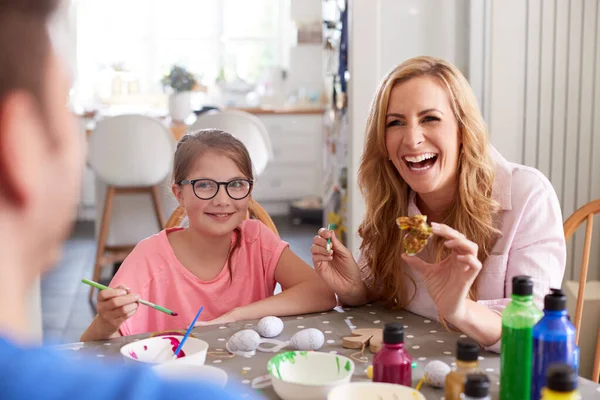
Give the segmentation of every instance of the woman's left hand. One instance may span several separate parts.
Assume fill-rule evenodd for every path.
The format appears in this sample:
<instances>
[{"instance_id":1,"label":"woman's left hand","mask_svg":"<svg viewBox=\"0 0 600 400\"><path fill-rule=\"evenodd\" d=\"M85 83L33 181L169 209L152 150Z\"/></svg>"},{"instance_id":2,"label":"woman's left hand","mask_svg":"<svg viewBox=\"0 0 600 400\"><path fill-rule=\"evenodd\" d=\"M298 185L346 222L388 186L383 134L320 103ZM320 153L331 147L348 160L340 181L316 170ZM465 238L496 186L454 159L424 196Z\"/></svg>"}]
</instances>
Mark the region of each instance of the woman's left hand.
<instances>
[{"instance_id":1,"label":"woman's left hand","mask_svg":"<svg viewBox=\"0 0 600 400\"><path fill-rule=\"evenodd\" d=\"M416 271L423 275L425 285L429 294L438 308L441 317L451 320L458 320L463 319L466 311L466 300L471 287L482 267L481 262L477 259L478 247L474 242L469 240L461 233L443 224L431 223L433 233L446 239L443 245L452 250L451 254L441 262L431 264L423 261L416 256L402 255L403 260Z\"/></svg>"},{"instance_id":2,"label":"woman's left hand","mask_svg":"<svg viewBox=\"0 0 600 400\"><path fill-rule=\"evenodd\" d=\"M239 320L237 308L230 311L212 320L208 321L197 321L195 326L204 326L220 324L225 324L235 322Z\"/></svg>"}]
</instances>

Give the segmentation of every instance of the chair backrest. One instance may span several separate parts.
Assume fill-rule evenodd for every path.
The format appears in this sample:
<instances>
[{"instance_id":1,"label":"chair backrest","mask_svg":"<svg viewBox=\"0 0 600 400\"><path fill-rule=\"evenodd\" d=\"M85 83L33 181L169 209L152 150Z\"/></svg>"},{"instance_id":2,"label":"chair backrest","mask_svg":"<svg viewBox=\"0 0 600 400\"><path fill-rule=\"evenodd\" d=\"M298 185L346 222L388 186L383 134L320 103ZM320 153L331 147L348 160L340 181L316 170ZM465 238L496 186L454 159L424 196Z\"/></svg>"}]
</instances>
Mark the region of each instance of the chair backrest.
<instances>
[{"instance_id":1,"label":"chair backrest","mask_svg":"<svg viewBox=\"0 0 600 400\"><path fill-rule=\"evenodd\" d=\"M244 111L232 110L228 110L220 112L212 112L200 115L187 131L193 131L201 129L212 128L219 129L230 133L240 140L247 148L255 170L255 173L258 177L264 171L269 161L273 159L273 153L272 144L267 129L260 119L253 115Z\"/></svg>"},{"instance_id":2,"label":"chair backrest","mask_svg":"<svg viewBox=\"0 0 600 400\"><path fill-rule=\"evenodd\" d=\"M89 146L88 163L100 180L109 185L125 187L139 187L156 185L165 180L171 170L172 159L175 147L173 137L165 125L153 118L140 115L122 115L103 119L99 121L89 137Z\"/></svg>"},{"instance_id":3,"label":"chair backrest","mask_svg":"<svg viewBox=\"0 0 600 400\"><path fill-rule=\"evenodd\" d=\"M253 200L250 200L248 214L246 218L257 219L264 223L269 229L279 236L278 231L273 221L264 208L257 202ZM165 228L169 228L187 225L187 218L184 209L179 205L171 215L166 224Z\"/></svg>"},{"instance_id":4,"label":"chair backrest","mask_svg":"<svg viewBox=\"0 0 600 400\"><path fill-rule=\"evenodd\" d=\"M592 237L594 216L600 213L600 198L586 204L574 212L563 224L564 233L566 242L570 239L583 222L587 222L586 227L581 267L574 324L576 329L576 342L578 343L582 318L585 289L587 278ZM598 335L598 341L594 365L593 378L598 382L600 371L600 329Z\"/></svg>"},{"instance_id":5,"label":"chair backrest","mask_svg":"<svg viewBox=\"0 0 600 400\"><path fill-rule=\"evenodd\" d=\"M165 229L170 228L186 226L187 224L188 223L183 220L186 218L186 214L184 209L180 206L177 206L177 207L170 216L166 223L165 228Z\"/></svg>"}]
</instances>

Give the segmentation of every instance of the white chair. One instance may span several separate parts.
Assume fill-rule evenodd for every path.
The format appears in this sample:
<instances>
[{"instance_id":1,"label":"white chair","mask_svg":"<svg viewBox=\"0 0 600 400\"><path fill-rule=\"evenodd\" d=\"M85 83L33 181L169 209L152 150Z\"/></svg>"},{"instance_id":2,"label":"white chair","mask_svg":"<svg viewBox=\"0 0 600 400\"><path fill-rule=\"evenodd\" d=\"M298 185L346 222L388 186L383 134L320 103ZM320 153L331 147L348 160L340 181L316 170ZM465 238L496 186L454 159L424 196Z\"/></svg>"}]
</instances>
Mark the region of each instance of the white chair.
<instances>
[{"instance_id":1,"label":"white chair","mask_svg":"<svg viewBox=\"0 0 600 400\"><path fill-rule=\"evenodd\" d=\"M96 282L100 279L102 267L107 264L122 261L140 240L163 229L165 222L165 215L170 215L172 210L163 210L163 204L165 182L171 171L175 143L171 134L167 127L156 119L139 115L121 115L100 120L89 137L88 163L96 175L96 226L97 248L93 277ZM90 300L93 299L94 289L90 288ZM121 194L128 195L116 197Z\"/></svg>"},{"instance_id":2,"label":"white chair","mask_svg":"<svg viewBox=\"0 0 600 400\"><path fill-rule=\"evenodd\" d=\"M196 121L187 131L192 131L209 128L219 129L227 132L233 135L245 144L248 151L254 167L256 176L260 176L273 156L273 150L270 138L267 129L261 120L257 117L247 112L235 110L227 110L225 111L208 113L200 115Z\"/></svg>"}]
</instances>

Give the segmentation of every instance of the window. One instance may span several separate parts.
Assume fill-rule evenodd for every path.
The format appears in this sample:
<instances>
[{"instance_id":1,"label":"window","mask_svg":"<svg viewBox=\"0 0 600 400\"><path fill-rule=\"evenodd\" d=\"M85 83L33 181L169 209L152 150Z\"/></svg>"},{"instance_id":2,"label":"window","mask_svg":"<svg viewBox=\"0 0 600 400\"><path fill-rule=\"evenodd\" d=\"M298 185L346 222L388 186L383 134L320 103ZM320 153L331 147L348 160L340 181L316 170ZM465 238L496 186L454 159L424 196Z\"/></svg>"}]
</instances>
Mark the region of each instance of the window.
<instances>
[{"instance_id":1,"label":"window","mask_svg":"<svg viewBox=\"0 0 600 400\"><path fill-rule=\"evenodd\" d=\"M135 94L145 97L162 94L160 79L174 63L181 65L200 76L203 84L211 84L221 75L229 82L241 80L251 84L259 80L267 68L273 66L285 66L289 20L289 0L79 0L75 5L77 33L77 89L80 97L95 97L108 102L126 93L130 99Z\"/></svg>"}]
</instances>

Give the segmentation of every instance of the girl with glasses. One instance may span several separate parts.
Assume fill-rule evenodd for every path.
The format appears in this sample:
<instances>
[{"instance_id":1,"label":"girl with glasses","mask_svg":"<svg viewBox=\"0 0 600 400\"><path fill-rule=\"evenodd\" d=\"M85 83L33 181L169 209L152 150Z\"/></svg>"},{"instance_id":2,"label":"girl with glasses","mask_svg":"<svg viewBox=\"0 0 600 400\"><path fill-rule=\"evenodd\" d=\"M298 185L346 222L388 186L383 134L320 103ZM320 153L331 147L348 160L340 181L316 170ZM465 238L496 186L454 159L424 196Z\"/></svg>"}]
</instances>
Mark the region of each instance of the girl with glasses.
<instances>
[{"instance_id":1,"label":"girl with glasses","mask_svg":"<svg viewBox=\"0 0 600 400\"><path fill-rule=\"evenodd\" d=\"M83 341L104 339L147 332L182 329L193 319L200 305L204 306L200 324L213 324L260 318L269 315L284 316L329 310L337 303L333 293L315 271L290 250L288 245L260 221L246 219L253 186L252 164L246 147L232 135L216 129L205 129L185 135L179 142L175 153L172 191L189 220L189 227L167 229L140 242L120 267L107 290L100 291L98 299L98 315L82 336ZM138 298L148 299L177 312L178 316L172 316L147 307L138 307ZM273 296L276 283L280 283L284 291Z\"/></svg>"}]
</instances>

